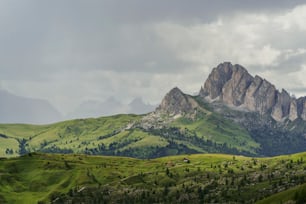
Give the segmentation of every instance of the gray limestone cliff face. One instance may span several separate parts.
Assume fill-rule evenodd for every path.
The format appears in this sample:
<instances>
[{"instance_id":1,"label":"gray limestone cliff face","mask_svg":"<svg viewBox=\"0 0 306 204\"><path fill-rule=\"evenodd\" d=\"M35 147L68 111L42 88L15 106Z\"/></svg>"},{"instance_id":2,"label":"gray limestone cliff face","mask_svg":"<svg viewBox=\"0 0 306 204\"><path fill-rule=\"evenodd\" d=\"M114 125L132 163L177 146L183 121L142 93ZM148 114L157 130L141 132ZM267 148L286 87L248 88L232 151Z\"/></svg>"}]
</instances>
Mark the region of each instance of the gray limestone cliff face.
<instances>
[{"instance_id":1,"label":"gray limestone cliff face","mask_svg":"<svg viewBox=\"0 0 306 204\"><path fill-rule=\"evenodd\" d=\"M283 89L281 93L277 92L276 99L277 102L276 103L272 110L271 116L277 121L281 121L284 118L288 116L289 116L291 101L292 100L289 94ZM293 103L292 105L294 105Z\"/></svg>"},{"instance_id":2,"label":"gray limestone cliff face","mask_svg":"<svg viewBox=\"0 0 306 204\"><path fill-rule=\"evenodd\" d=\"M222 91L222 89L228 80L231 79L232 76L233 66L231 63L224 63L219 65L215 68L213 70L206 81L203 88L201 89L200 94L203 97L209 96L212 99L214 99L221 95Z\"/></svg>"},{"instance_id":3,"label":"gray limestone cliff face","mask_svg":"<svg viewBox=\"0 0 306 204\"><path fill-rule=\"evenodd\" d=\"M257 92L263 81L259 76L255 76L255 77L251 84L248 88L246 92L246 94L244 104L247 109L251 111L256 111L256 100L254 96L258 93Z\"/></svg>"},{"instance_id":4,"label":"gray limestone cliff face","mask_svg":"<svg viewBox=\"0 0 306 204\"><path fill-rule=\"evenodd\" d=\"M306 97L302 97L298 99L297 100L297 105L298 103L297 107L298 106L297 108L299 117L300 117L304 120L306 120Z\"/></svg>"},{"instance_id":5,"label":"gray limestone cliff face","mask_svg":"<svg viewBox=\"0 0 306 204\"><path fill-rule=\"evenodd\" d=\"M183 115L188 113L192 113L194 110L198 105L191 97L184 94L180 89L176 87L177 88L173 88L170 92L166 94L158 108L155 110L158 112L162 112L166 113L170 115Z\"/></svg>"},{"instance_id":6,"label":"gray limestone cliff face","mask_svg":"<svg viewBox=\"0 0 306 204\"><path fill-rule=\"evenodd\" d=\"M288 118L289 120L293 121L299 118L306 120L306 97L298 99L291 98L289 94L283 89L281 93L276 89L274 85L258 76L252 77L245 68L239 65L232 65L229 61L218 65L211 73L201 89L199 94L204 100L209 99L218 100L229 106L241 107L247 110L259 112L261 114L269 114L277 121L281 121Z\"/></svg>"},{"instance_id":7,"label":"gray limestone cliff face","mask_svg":"<svg viewBox=\"0 0 306 204\"><path fill-rule=\"evenodd\" d=\"M305 100L302 107L303 109L302 113L301 114L301 118L304 120L306 120L306 100Z\"/></svg>"},{"instance_id":8,"label":"gray limestone cliff face","mask_svg":"<svg viewBox=\"0 0 306 204\"><path fill-rule=\"evenodd\" d=\"M238 106L244 103L244 100L247 88L248 88L253 80L253 78L247 71L247 70L239 65L235 65L232 69L232 74L231 79L227 81L222 89L221 97L223 101L227 104L231 105Z\"/></svg>"},{"instance_id":9,"label":"gray limestone cliff face","mask_svg":"<svg viewBox=\"0 0 306 204\"><path fill-rule=\"evenodd\" d=\"M244 103L246 108L251 111L257 111L261 114L263 114L267 113L269 109L270 109L274 106L275 102L275 98L276 90L274 86L267 81L263 79L258 76L256 76L248 89L247 89Z\"/></svg>"},{"instance_id":10,"label":"gray limestone cliff face","mask_svg":"<svg viewBox=\"0 0 306 204\"><path fill-rule=\"evenodd\" d=\"M290 121L293 121L297 119L298 117L298 108L297 101L296 99L292 99L290 103L289 118Z\"/></svg>"}]
</instances>

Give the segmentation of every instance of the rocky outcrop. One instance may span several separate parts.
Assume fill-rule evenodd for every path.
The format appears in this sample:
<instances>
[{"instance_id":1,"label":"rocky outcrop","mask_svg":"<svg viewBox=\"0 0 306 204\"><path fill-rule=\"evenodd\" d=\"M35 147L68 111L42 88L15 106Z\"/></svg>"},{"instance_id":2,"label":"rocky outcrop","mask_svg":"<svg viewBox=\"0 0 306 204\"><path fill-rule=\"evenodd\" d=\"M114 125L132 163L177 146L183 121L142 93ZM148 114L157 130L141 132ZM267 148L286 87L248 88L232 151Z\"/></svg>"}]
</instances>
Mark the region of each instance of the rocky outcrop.
<instances>
[{"instance_id":1,"label":"rocky outcrop","mask_svg":"<svg viewBox=\"0 0 306 204\"><path fill-rule=\"evenodd\" d=\"M206 81L204 85L204 88L201 89L200 94L200 95L204 97L208 96L212 99L214 99L222 94L222 89L227 81L231 79L233 69L233 65L230 63L222 63L224 64L220 64L217 68L214 68Z\"/></svg>"},{"instance_id":2,"label":"rocky outcrop","mask_svg":"<svg viewBox=\"0 0 306 204\"><path fill-rule=\"evenodd\" d=\"M208 111L202 108L201 107L194 98L190 96L183 93L179 88L176 87L166 94L161 103L156 109L156 110L148 114L142 118L141 123L139 123L138 126L147 130L152 129L160 129L165 127L169 125L174 120L183 116L193 120L198 112L198 111L203 111L207 113Z\"/></svg>"},{"instance_id":3,"label":"rocky outcrop","mask_svg":"<svg viewBox=\"0 0 306 204\"><path fill-rule=\"evenodd\" d=\"M276 98L276 102L277 101L272 110L271 116L277 121L281 121L284 118L289 115L291 102L291 98L289 94L283 89L281 93L277 92Z\"/></svg>"},{"instance_id":4,"label":"rocky outcrop","mask_svg":"<svg viewBox=\"0 0 306 204\"><path fill-rule=\"evenodd\" d=\"M246 93L247 88L249 87L253 80L253 78L247 71L247 70L242 67L238 65L232 67L232 73L230 79L225 84L222 89L221 97L224 102L230 105L238 106L242 104L243 104Z\"/></svg>"},{"instance_id":5,"label":"rocky outcrop","mask_svg":"<svg viewBox=\"0 0 306 204\"><path fill-rule=\"evenodd\" d=\"M166 94L158 108L157 107L156 112L161 112L166 113L172 116L176 116L183 115L191 113L193 113L196 107L198 107L198 103L191 97L187 95L184 94L180 89L176 87L177 88L173 88L170 92Z\"/></svg>"},{"instance_id":6,"label":"rocky outcrop","mask_svg":"<svg viewBox=\"0 0 306 204\"><path fill-rule=\"evenodd\" d=\"M265 113L274 106L275 102L275 98L276 90L274 86L267 81L258 76L256 76L246 91L246 96L243 104L248 110L253 111L257 111L261 114Z\"/></svg>"},{"instance_id":7,"label":"rocky outcrop","mask_svg":"<svg viewBox=\"0 0 306 204\"><path fill-rule=\"evenodd\" d=\"M289 119L292 121L296 120L298 117L298 108L296 99L292 99L290 103Z\"/></svg>"},{"instance_id":8,"label":"rocky outcrop","mask_svg":"<svg viewBox=\"0 0 306 204\"><path fill-rule=\"evenodd\" d=\"M299 117L300 117L304 120L306 120L306 97L302 97L298 99L297 98L297 103L298 107L297 108Z\"/></svg>"},{"instance_id":9,"label":"rocky outcrop","mask_svg":"<svg viewBox=\"0 0 306 204\"><path fill-rule=\"evenodd\" d=\"M284 90L280 92L276 89L274 85L258 76L252 77L245 68L240 65L233 65L228 62L220 64L211 72L200 91L199 95L205 100L210 102L217 100L231 107L238 107L245 110L258 112L262 115L265 114L269 114L277 121L282 121L288 118L291 121L301 118L306 121L306 98L295 99L290 97L289 93Z\"/></svg>"}]
</instances>

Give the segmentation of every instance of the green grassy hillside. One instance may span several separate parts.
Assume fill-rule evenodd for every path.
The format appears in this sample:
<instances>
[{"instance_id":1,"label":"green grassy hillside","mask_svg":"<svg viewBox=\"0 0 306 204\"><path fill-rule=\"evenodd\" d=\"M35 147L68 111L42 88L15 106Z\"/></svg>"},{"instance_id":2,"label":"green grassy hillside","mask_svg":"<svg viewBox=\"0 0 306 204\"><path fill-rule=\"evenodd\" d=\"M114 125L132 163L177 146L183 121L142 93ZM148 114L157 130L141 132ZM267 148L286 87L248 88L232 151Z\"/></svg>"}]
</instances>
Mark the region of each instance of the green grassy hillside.
<instances>
[{"instance_id":1,"label":"green grassy hillside","mask_svg":"<svg viewBox=\"0 0 306 204\"><path fill-rule=\"evenodd\" d=\"M129 124L137 122L142 117L135 115L115 115L117 116L103 117L95 119L83 119L67 121L49 125L38 125L16 124L0 124L0 156L11 156L11 154L6 154L7 149L12 150L12 155L18 155L23 153L36 151L57 152L65 152L69 153L73 152L78 153L84 153L86 149L95 148L100 144L108 145L117 140L111 136L122 134ZM134 137L138 137L137 132Z\"/></svg>"},{"instance_id":2,"label":"green grassy hillside","mask_svg":"<svg viewBox=\"0 0 306 204\"><path fill-rule=\"evenodd\" d=\"M182 117L165 124L162 128L148 129L142 128L142 118L146 116L136 115L118 115L106 117L74 120L47 125L7 124L0 124L0 157L11 157L25 154L29 152L64 153L71 153L95 155L103 155L126 156L141 158L153 158L162 156L183 154L190 153L205 153L209 152L214 153L225 153L251 155L256 155L256 151L261 146L253 140L249 135L247 131L231 121L223 118L218 114L209 112L204 109L194 120Z\"/></svg>"},{"instance_id":3,"label":"green grassy hillside","mask_svg":"<svg viewBox=\"0 0 306 204\"><path fill-rule=\"evenodd\" d=\"M180 118L175 121L171 124L173 127L177 127L181 129L185 134L192 134L196 136L201 139L208 140L215 142L219 144L226 144L228 147L238 149L236 150L248 152L256 155L256 150L261 146L257 143L256 143L245 129L229 120L225 119L221 115L214 113L210 114L202 115L197 117L196 120L192 120L185 118Z\"/></svg>"},{"instance_id":4,"label":"green grassy hillside","mask_svg":"<svg viewBox=\"0 0 306 204\"><path fill-rule=\"evenodd\" d=\"M306 184L302 184L284 191L271 196L262 200L257 203L260 204L271 204L288 203L293 202L298 204L302 204L306 203Z\"/></svg>"},{"instance_id":5,"label":"green grassy hillside","mask_svg":"<svg viewBox=\"0 0 306 204\"><path fill-rule=\"evenodd\" d=\"M127 203L170 203L233 202L256 202L274 194L278 197L272 197L262 203L270 203L271 199L284 201L298 199L299 193L303 190L296 191L290 188L300 185L305 185L306 167L306 153L270 158L251 158L239 156L216 154L203 154L175 156L146 160L121 157L101 156L91 156L72 154L49 154L33 153L18 158L2 159L0 163L0 203L48 203L52 201L56 203L92 203L96 202ZM186 163L183 158L189 159ZM285 191L285 193L276 194Z\"/></svg>"},{"instance_id":6,"label":"green grassy hillside","mask_svg":"<svg viewBox=\"0 0 306 204\"><path fill-rule=\"evenodd\" d=\"M235 111L221 104L208 104L194 97L194 101L198 103L193 112L183 114L179 118L164 111L156 112L145 115L118 115L106 117L73 120L47 125L7 124L0 124L0 157L13 157L31 152L60 153L69 153L95 155L124 156L139 158L154 158L172 155L203 153L221 153L251 156L272 156L306 151L306 141L305 137L306 123L298 120L291 122L278 123L269 116L261 116L257 113Z\"/></svg>"}]
</instances>

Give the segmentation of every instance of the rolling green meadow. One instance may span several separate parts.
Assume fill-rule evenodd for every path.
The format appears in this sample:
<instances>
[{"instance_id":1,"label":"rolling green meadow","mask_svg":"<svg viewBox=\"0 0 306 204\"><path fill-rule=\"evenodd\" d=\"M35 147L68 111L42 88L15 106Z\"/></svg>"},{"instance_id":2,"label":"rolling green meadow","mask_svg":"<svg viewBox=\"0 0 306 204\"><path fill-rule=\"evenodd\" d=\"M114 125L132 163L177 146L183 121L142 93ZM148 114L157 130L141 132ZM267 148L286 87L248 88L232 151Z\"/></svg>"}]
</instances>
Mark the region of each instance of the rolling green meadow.
<instances>
[{"instance_id":1,"label":"rolling green meadow","mask_svg":"<svg viewBox=\"0 0 306 204\"><path fill-rule=\"evenodd\" d=\"M102 142L98 138L105 135L110 137L116 134L118 136L114 140L122 138L125 135L120 132L130 123L136 121L141 117L136 115L118 115L116 116L87 119L81 119L61 122L49 125L12 124L0 124L0 141L1 139L0 148L0 156L14 156L19 155L25 152L32 152L44 149L55 149L54 151L61 149L66 150L68 149L76 153L84 152L85 148L90 148L97 145ZM111 138L104 138L103 143L107 145L113 141ZM6 149L12 149L13 154L5 154ZM135 137L138 136L136 132Z\"/></svg>"},{"instance_id":2,"label":"rolling green meadow","mask_svg":"<svg viewBox=\"0 0 306 204\"><path fill-rule=\"evenodd\" d=\"M218 203L222 202L275 203L303 199L305 189L306 153L266 158L253 158L241 156L218 154L201 154L172 156L153 159L137 159L124 157L102 156L93 156L74 154L54 154L31 153L17 158L8 158L0 160L0 203L118 203L142 203L146 202L173 203L182 203L191 202L198 203L207 202Z\"/></svg>"}]
</instances>

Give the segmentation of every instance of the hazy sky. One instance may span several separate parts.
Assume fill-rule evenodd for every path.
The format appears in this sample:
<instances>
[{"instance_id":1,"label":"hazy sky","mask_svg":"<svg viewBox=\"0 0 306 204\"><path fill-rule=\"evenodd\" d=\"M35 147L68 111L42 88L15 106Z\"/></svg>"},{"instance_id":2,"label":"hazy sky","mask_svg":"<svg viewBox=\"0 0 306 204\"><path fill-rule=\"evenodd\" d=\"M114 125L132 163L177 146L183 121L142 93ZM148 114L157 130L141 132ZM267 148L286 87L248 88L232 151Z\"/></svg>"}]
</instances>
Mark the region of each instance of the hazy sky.
<instances>
[{"instance_id":1,"label":"hazy sky","mask_svg":"<svg viewBox=\"0 0 306 204\"><path fill-rule=\"evenodd\" d=\"M177 86L187 93L198 92L213 67L224 61L240 64L247 68L253 75L258 74L268 79L280 89L284 88L297 95L306 95L306 5L303 1L285 0L256 1L252 0L217 0L213 1L197 0L96 0L0 0L0 87L18 95L46 99L62 113L67 113L83 101L90 100L104 100L112 95L126 103L135 97L141 97L147 102L155 104L173 87Z\"/></svg>"}]
</instances>

